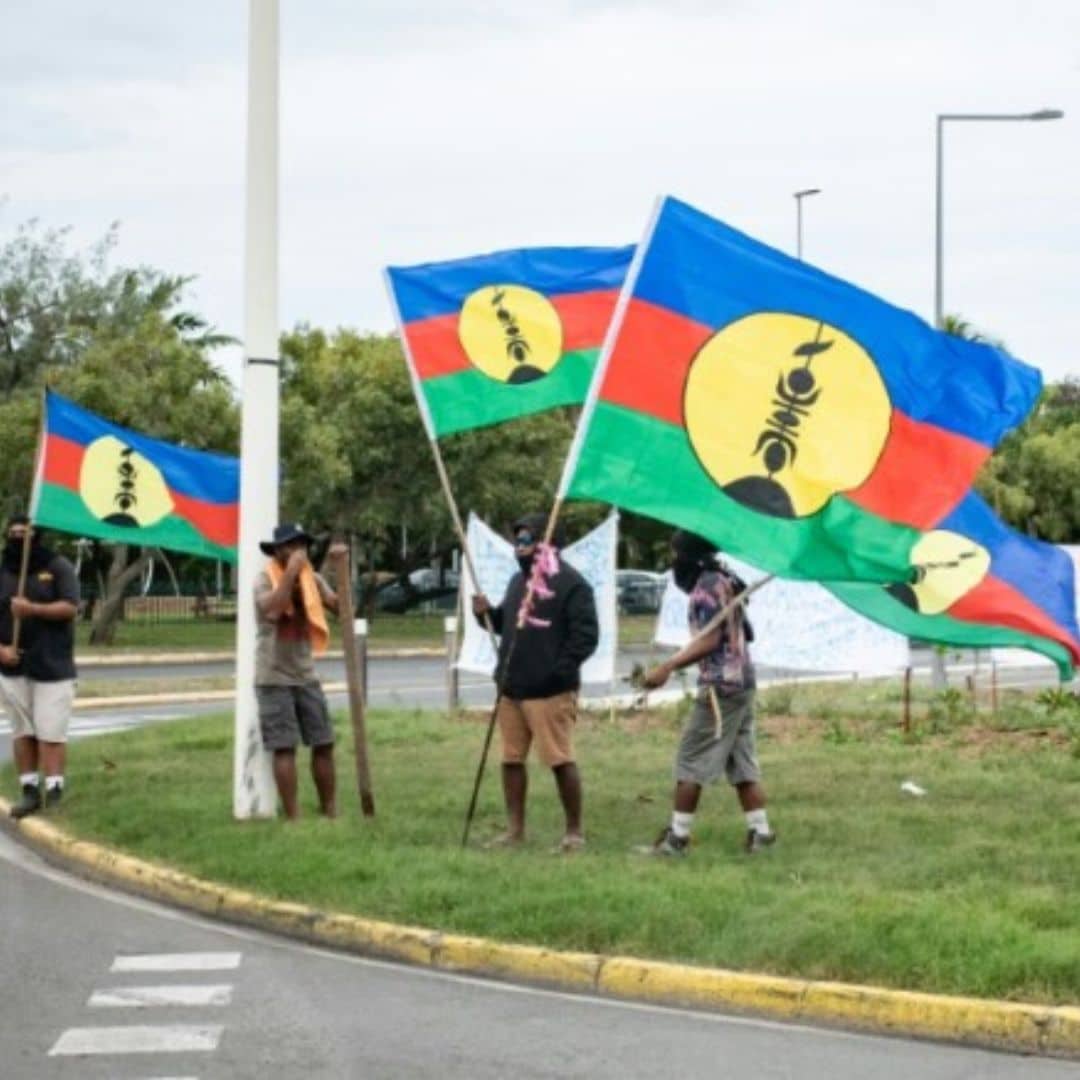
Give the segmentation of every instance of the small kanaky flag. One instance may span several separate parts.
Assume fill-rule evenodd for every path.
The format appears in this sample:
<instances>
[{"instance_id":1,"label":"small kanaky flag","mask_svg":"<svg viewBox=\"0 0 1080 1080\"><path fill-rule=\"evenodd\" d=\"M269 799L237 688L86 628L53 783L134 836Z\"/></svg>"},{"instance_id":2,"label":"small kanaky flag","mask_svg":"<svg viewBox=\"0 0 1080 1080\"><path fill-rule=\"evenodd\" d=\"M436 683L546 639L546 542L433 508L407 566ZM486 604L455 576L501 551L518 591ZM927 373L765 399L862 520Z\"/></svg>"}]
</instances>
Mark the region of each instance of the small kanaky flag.
<instances>
[{"instance_id":1,"label":"small kanaky flag","mask_svg":"<svg viewBox=\"0 0 1080 1080\"><path fill-rule=\"evenodd\" d=\"M30 512L31 519L40 526L109 541L156 547L236 562L239 525L239 461L235 457L184 448L118 426L51 391L46 394L45 413Z\"/></svg>"},{"instance_id":2,"label":"small kanaky flag","mask_svg":"<svg viewBox=\"0 0 1080 1080\"><path fill-rule=\"evenodd\" d=\"M579 247L518 249L411 267L390 267L385 273L419 407L430 439L583 402L634 248Z\"/></svg>"}]
</instances>

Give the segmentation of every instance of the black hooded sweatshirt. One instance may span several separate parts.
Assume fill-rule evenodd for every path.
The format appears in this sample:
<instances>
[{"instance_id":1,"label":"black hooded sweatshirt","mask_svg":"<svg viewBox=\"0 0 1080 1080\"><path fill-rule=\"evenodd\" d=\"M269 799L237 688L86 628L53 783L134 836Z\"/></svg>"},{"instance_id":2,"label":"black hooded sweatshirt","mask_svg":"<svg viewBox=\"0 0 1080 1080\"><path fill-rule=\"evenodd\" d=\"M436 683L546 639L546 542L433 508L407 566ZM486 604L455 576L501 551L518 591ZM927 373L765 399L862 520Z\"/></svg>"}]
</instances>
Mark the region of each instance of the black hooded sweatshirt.
<instances>
[{"instance_id":1,"label":"black hooded sweatshirt","mask_svg":"<svg viewBox=\"0 0 1080 1080\"><path fill-rule=\"evenodd\" d=\"M580 667L596 649L600 637L593 591L582 575L565 561L559 553L559 572L547 580L554 595L548 598L535 597L532 614L535 618L551 622L549 626L526 625L517 630L507 677L503 691L507 697L517 700L546 698L580 688ZM500 605L489 610L493 627L500 638L496 683L505 668L527 582L527 576L520 571L511 579Z\"/></svg>"}]
</instances>

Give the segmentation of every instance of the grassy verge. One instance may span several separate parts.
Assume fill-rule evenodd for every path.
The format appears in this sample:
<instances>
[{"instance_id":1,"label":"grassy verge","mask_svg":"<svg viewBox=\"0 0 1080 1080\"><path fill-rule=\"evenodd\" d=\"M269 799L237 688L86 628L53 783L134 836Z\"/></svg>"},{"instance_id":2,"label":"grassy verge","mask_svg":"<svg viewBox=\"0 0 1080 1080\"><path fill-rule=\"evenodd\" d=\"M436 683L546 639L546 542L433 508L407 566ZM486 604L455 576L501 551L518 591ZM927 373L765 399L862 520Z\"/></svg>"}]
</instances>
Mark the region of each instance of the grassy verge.
<instances>
[{"instance_id":1,"label":"grassy verge","mask_svg":"<svg viewBox=\"0 0 1080 1080\"><path fill-rule=\"evenodd\" d=\"M89 623L78 623L76 645L80 655L116 655L125 652L168 651L207 651L230 650L235 647L236 625L228 621L186 619L154 622L128 621L118 626L114 645L106 648L89 645ZM444 643L444 616L415 614L403 615L379 614L369 622L369 643L372 648L442 647ZM620 641L623 645L649 643L655 623L655 616L625 616L620 619ZM331 648L341 647L337 622L331 619Z\"/></svg>"},{"instance_id":2,"label":"grassy verge","mask_svg":"<svg viewBox=\"0 0 1080 1080\"><path fill-rule=\"evenodd\" d=\"M78 742L71 747L69 796L59 818L70 831L224 882L317 906L508 940L943 992L1064 1003L1080 998L1080 820L1076 800L1080 771L1080 737L1070 713L1016 697L993 719L942 713L939 699L920 704L910 736L897 733L895 701L859 702L860 690L813 688L763 694L761 755L780 843L762 858L741 855L742 821L726 788L706 792L691 858L674 864L632 855L630 847L650 840L668 816L670 762L681 710L582 720L578 738L586 793L589 852L559 860L547 852L561 830L550 776L532 770L530 841L521 852L459 851L460 826L482 734L479 718L375 711L369 721L378 818L369 824L358 817L346 723L338 719L343 818L330 822L314 818L309 780L304 780L306 818L297 824L231 821L231 720L223 715ZM501 828L500 798L494 770L483 791L473 837L479 842ZM904 795L899 785L910 778L929 792L922 799Z\"/></svg>"}]
</instances>

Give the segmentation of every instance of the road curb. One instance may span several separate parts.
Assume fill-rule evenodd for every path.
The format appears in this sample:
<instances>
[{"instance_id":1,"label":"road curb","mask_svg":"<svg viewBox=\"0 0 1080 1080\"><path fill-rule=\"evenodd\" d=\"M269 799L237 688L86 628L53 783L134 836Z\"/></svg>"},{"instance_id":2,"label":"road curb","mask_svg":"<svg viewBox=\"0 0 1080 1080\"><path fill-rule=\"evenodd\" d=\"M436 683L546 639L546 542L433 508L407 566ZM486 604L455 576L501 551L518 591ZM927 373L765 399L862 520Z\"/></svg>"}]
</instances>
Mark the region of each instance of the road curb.
<instances>
[{"instance_id":1,"label":"road curb","mask_svg":"<svg viewBox=\"0 0 1080 1080\"><path fill-rule=\"evenodd\" d=\"M912 1036L992 1048L1065 1057L1080 1057L1080 1007L1014 1003L748 973L506 943L315 909L301 904L277 901L205 880L86 841L77 840L40 817L11 821L9 803L0 797L3 827L49 860L88 878L201 914L356 953L448 971L499 978L638 1001L740 1012L790 1021L813 1022L873 1033Z\"/></svg>"}]
</instances>

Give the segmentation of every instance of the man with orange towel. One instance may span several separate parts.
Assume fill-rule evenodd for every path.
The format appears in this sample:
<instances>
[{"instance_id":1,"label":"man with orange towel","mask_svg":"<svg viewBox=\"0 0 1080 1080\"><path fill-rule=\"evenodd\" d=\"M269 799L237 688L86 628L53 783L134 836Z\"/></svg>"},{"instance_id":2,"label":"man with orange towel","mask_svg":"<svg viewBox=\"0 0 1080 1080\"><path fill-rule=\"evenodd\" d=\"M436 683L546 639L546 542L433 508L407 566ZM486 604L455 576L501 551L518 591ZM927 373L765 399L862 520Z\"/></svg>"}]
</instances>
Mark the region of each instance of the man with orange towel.
<instances>
[{"instance_id":1,"label":"man with orange towel","mask_svg":"<svg viewBox=\"0 0 1080 1080\"><path fill-rule=\"evenodd\" d=\"M257 625L255 679L260 726L264 748L273 755L273 775L287 820L298 818L296 749L299 742L311 748L311 768L322 815L336 817L334 748L334 733L325 695L315 670L314 657L325 653L329 639L326 611L338 612L337 596L311 565L308 552L313 539L298 523L278 524L271 540L260 543L261 550L271 558L256 578L254 587Z\"/></svg>"}]
</instances>

